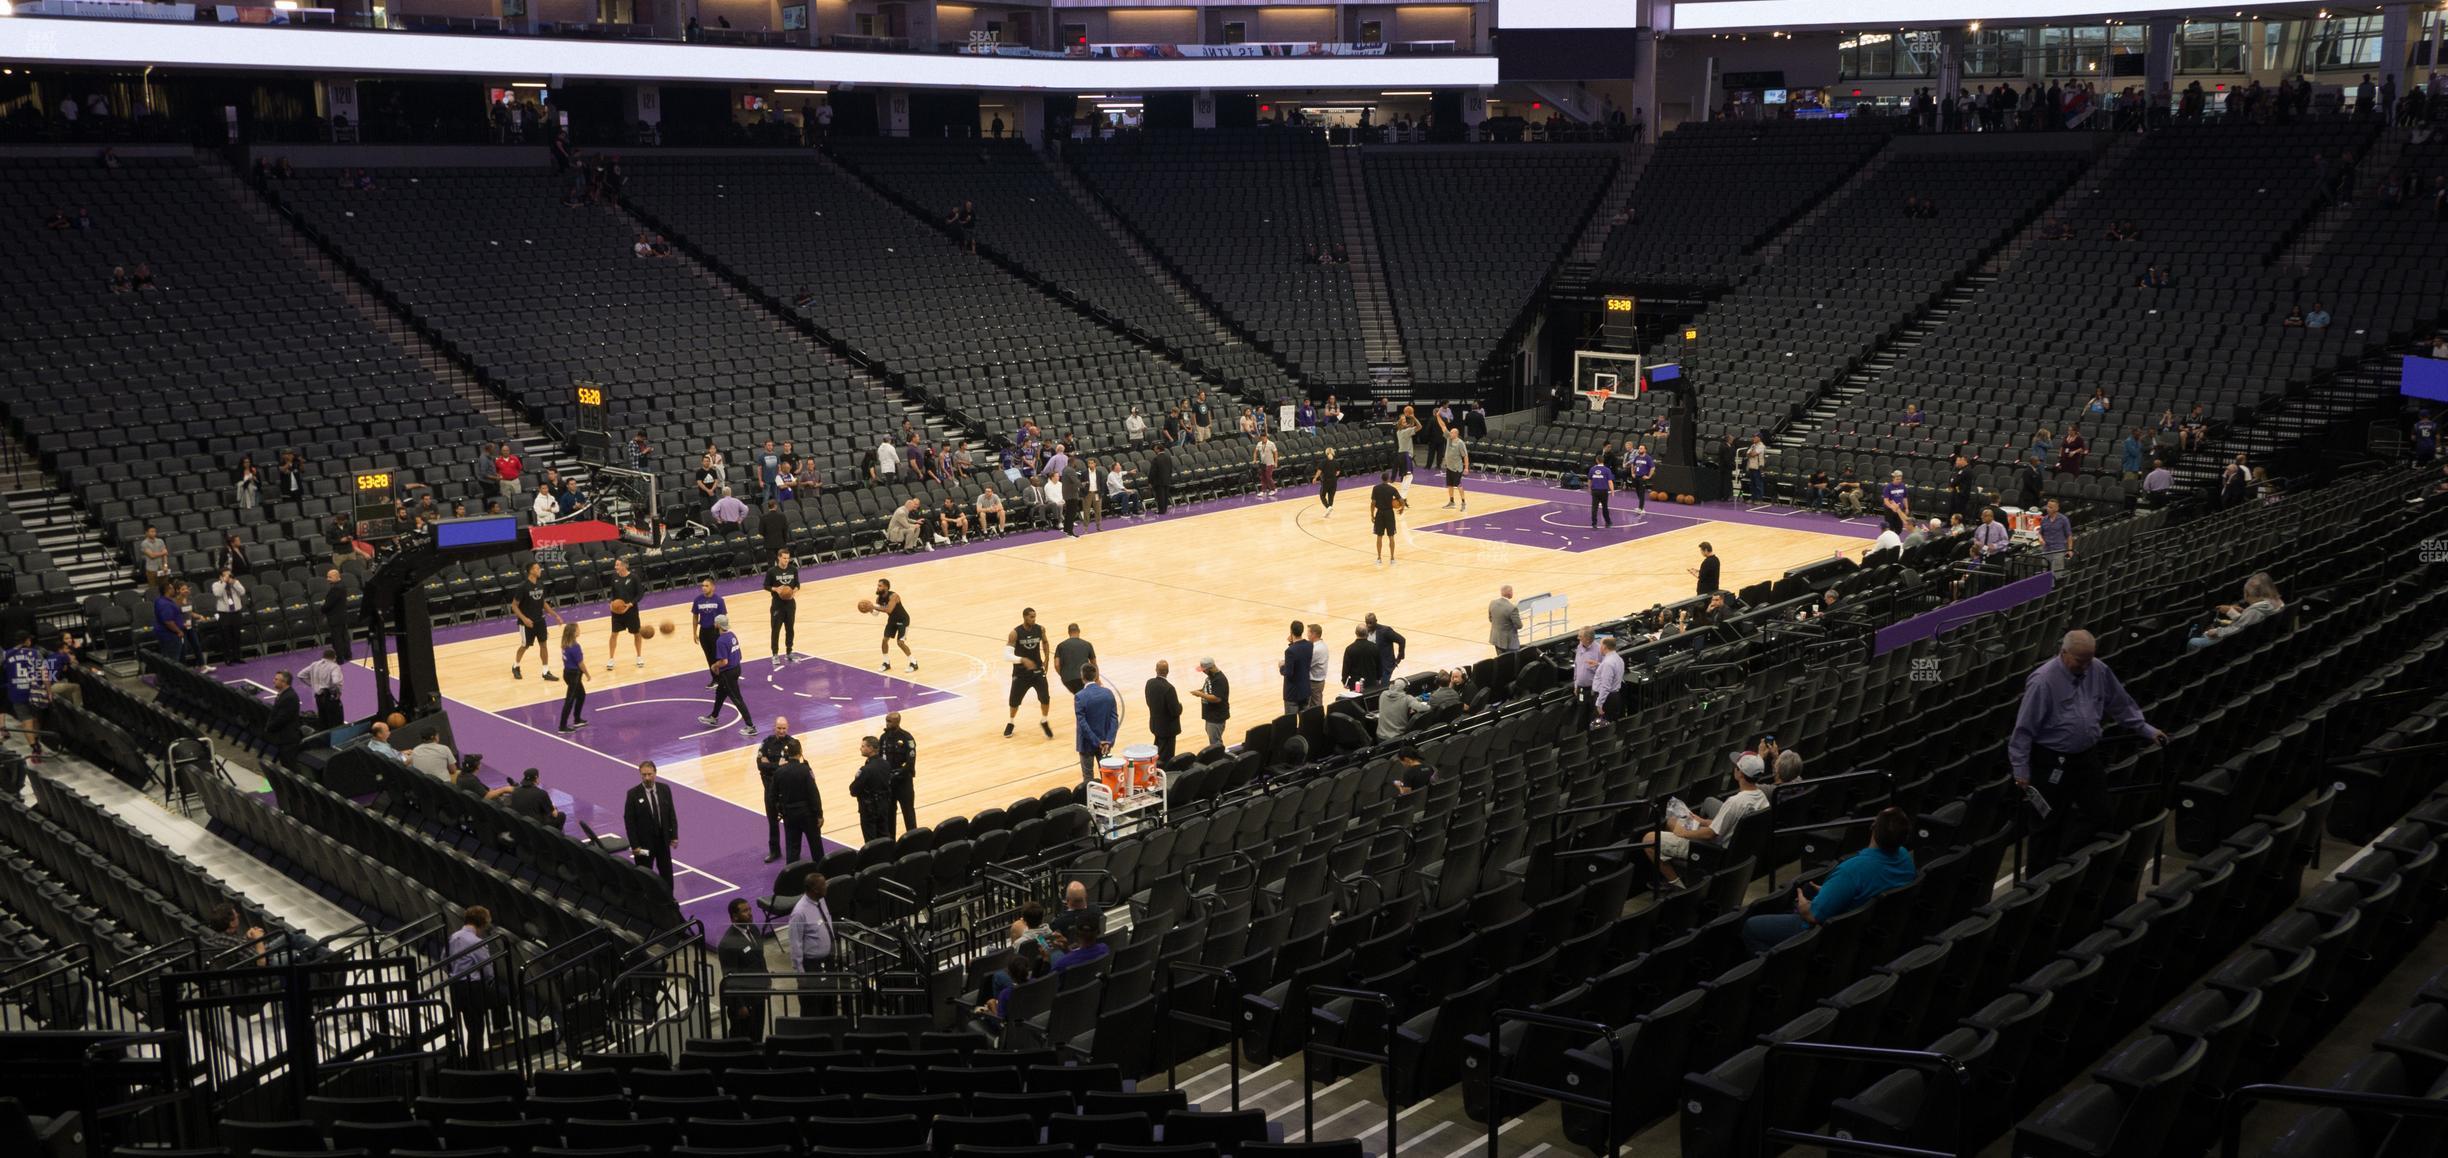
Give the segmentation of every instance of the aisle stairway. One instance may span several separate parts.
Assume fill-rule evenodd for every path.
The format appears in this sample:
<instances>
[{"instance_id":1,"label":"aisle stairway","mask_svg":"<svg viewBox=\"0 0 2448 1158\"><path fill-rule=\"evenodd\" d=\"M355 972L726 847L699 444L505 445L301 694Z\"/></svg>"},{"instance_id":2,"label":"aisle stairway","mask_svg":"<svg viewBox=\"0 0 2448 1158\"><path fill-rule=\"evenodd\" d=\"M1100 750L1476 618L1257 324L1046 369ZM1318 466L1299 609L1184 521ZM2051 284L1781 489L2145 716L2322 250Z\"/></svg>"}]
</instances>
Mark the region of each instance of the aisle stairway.
<instances>
[{"instance_id":1,"label":"aisle stairway","mask_svg":"<svg viewBox=\"0 0 2448 1158\"><path fill-rule=\"evenodd\" d=\"M1335 146L1328 150L1337 208L1353 274L1352 286L1361 326L1364 354L1375 396L1409 398L1413 381L1376 243L1363 170L1363 150L1355 146Z\"/></svg>"},{"instance_id":2,"label":"aisle stairway","mask_svg":"<svg viewBox=\"0 0 2448 1158\"><path fill-rule=\"evenodd\" d=\"M1905 356L1997 279L1995 274L1977 273L1959 279L1939 303L1922 313L1866 356L1859 367L1847 374L1833 389L1819 396L1802 416L1784 425L1772 444L1781 450L1805 446L1812 436L1880 380Z\"/></svg>"}]
</instances>

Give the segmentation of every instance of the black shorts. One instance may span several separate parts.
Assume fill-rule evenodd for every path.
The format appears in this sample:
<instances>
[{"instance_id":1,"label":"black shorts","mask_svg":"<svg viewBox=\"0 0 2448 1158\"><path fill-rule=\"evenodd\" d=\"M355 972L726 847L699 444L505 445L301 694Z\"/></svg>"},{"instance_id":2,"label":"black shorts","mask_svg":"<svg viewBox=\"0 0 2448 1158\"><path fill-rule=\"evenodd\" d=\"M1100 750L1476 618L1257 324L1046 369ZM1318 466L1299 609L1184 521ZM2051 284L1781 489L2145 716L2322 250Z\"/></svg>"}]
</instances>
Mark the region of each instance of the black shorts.
<instances>
[{"instance_id":1,"label":"black shorts","mask_svg":"<svg viewBox=\"0 0 2448 1158\"><path fill-rule=\"evenodd\" d=\"M1464 472L1450 469L1444 472L1445 486L1449 487L1458 487L1463 484Z\"/></svg>"},{"instance_id":2,"label":"black shorts","mask_svg":"<svg viewBox=\"0 0 2448 1158\"><path fill-rule=\"evenodd\" d=\"M1085 681L1076 676L1063 676L1062 681L1068 691L1075 696L1086 686Z\"/></svg>"},{"instance_id":3,"label":"black shorts","mask_svg":"<svg viewBox=\"0 0 2448 1158\"><path fill-rule=\"evenodd\" d=\"M1374 534L1384 536L1393 536L1396 532L1396 518L1391 514L1378 514L1373 517L1373 528Z\"/></svg>"},{"instance_id":4,"label":"black shorts","mask_svg":"<svg viewBox=\"0 0 2448 1158\"><path fill-rule=\"evenodd\" d=\"M546 626L540 619L522 626L522 647L529 645L543 646L547 644L548 632Z\"/></svg>"},{"instance_id":5,"label":"black shorts","mask_svg":"<svg viewBox=\"0 0 2448 1158\"><path fill-rule=\"evenodd\" d=\"M640 612L634 605L628 611L612 614L610 618L613 634L628 633L643 635Z\"/></svg>"},{"instance_id":6,"label":"black shorts","mask_svg":"<svg viewBox=\"0 0 2448 1158\"><path fill-rule=\"evenodd\" d=\"M42 711L42 706L30 700L21 702L12 701L10 705L10 713L16 719L24 721L33 721L38 719Z\"/></svg>"},{"instance_id":7,"label":"black shorts","mask_svg":"<svg viewBox=\"0 0 2448 1158\"><path fill-rule=\"evenodd\" d=\"M1029 692L1033 690L1041 705L1050 704L1049 686L1043 670L1030 671L1016 667L1012 673L1008 707L1016 709L1025 701Z\"/></svg>"},{"instance_id":8,"label":"black shorts","mask_svg":"<svg viewBox=\"0 0 2448 1158\"><path fill-rule=\"evenodd\" d=\"M910 624L908 617L896 616L887 620L884 626L882 639L887 640L901 639L905 641Z\"/></svg>"}]
</instances>

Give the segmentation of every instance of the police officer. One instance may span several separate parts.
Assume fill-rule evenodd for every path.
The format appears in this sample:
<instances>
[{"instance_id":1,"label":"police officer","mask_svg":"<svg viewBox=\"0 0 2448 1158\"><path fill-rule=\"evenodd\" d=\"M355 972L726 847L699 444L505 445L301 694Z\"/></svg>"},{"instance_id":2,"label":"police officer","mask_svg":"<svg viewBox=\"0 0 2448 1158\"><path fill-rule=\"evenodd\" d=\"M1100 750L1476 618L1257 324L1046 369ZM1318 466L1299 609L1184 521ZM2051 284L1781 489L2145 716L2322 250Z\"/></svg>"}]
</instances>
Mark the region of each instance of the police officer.
<instances>
[{"instance_id":1,"label":"police officer","mask_svg":"<svg viewBox=\"0 0 2448 1158\"><path fill-rule=\"evenodd\" d=\"M916 746L914 736L901 726L901 714L895 710L886 716L884 729L879 736L879 749L891 772L891 797L898 805L905 831L916 829L914 806L914 766ZM892 835L888 814L885 835Z\"/></svg>"}]
</instances>

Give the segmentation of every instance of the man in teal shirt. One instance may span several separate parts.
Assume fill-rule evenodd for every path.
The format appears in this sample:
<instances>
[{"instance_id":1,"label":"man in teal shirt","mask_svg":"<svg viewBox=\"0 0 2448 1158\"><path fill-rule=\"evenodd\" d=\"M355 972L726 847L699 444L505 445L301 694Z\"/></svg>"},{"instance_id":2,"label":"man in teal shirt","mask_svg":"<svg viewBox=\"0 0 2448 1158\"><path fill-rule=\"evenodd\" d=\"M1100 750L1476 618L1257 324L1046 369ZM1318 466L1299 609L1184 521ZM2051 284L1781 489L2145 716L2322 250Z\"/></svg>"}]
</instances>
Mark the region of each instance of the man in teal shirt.
<instances>
[{"instance_id":1,"label":"man in teal shirt","mask_svg":"<svg viewBox=\"0 0 2448 1158\"><path fill-rule=\"evenodd\" d=\"M1917 874L1912 855L1903 845L1911 830L1911 819L1899 808L1889 807L1879 813L1872 824L1871 845L1843 861L1821 881L1814 896L1796 889L1794 913L1753 917L1744 922L1742 934L1746 947L1761 955L1810 928L1861 907L1879 894L1911 883Z\"/></svg>"}]
</instances>

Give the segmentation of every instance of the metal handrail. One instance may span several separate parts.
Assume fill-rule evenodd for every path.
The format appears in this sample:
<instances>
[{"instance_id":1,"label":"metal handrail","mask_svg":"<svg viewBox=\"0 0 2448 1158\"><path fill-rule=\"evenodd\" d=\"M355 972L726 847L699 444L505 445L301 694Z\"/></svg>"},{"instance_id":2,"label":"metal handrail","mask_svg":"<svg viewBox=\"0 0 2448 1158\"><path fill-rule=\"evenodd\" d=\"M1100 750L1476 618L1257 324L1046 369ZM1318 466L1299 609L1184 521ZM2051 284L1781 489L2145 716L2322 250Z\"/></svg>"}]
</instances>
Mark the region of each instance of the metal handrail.
<instances>
[{"instance_id":1,"label":"metal handrail","mask_svg":"<svg viewBox=\"0 0 2448 1158\"><path fill-rule=\"evenodd\" d=\"M1503 1075L1501 1033L1506 1023L1513 1022L1562 1030L1591 1033L1607 1045L1611 1074L1621 1074L1624 1062L1621 1042L1616 1038L1614 1027L1600 1021L1567 1017L1535 1010L1500 1008L1491 1012L1486 1038L1489 1092L1487 1146L1488 1158L1497 1158L1500 1123L1504 1115L1499 1110L1501 1094L1512 1093L1550 1100L1598 1113L1606 1142L1605 1154L1612 1158L1620 1151L1615 1139L1614 1122L1617 1108L1612 1099L1602 1095L1545 1086Z\"/></svg>"},{"instance_id":2,"label":"metal handrail","mask_svg":"<svg viewBox=\"0 0 2448 1158\"><path fill-rule=\"evenodd\" d=\"M1761 1071L1761 1088L1778 1089L1773 1075L1778 1057L1800 1055L1838 1061L1866 1062L1953 1076L1955 1083L1957 1145L1953 1149L1935 1150L1776 1127L1762 1116L1760 1140L1752 1149L1762 1153L1783 1148L1779 1144L1814 1146L1831 1151L1886 1156L1890 1158L1952 1158L1966 1151L1961 1136L1964 1118L1961 1108L1969 1099L1973 1075L1962 1062L1943 1052L1884 1048L1806 1041L1768 1041Z\"/></svg>"},{"instance_id":3,"label":"metal handrail","mask_svg":"<svg viewBox=\"0 0 2448 1158\"><path fill-rule=\"evenodd\" d=\"M2221 1117L2221 1158L2242 1158L2242 1120L2249 1103L2262 1100L2291 1102L2305 1106L2386 1113L2403 1118L2448 1120L2448 1102L2415 1096L2381 1094L2365 1091L2321 1088L2274 1083L2247 1084L2228 1095Z\"/></svg>"},{"instance_id":4,"label":"metal handrail","mask_svg":"<svg viewBox=\"0 0 2448 1158\"><path fill-rule=\"evenodd\" d=\"M1306 1035L1302 1050L1303 1072L1302 1085L1303 1136L1305 1141L1314 1141L1314 1091L1317 1069L1311 1062L1313 1055L1381 1066L1388 1091L1396 1088L1391 1046L1396 1010L1391 994L1349 987L1312 985L1307 988L1307 997L1312 1003L1321 998L1341 998L1376 1006L1383 1011L1387 1044L1386 1053L1375 1054L1342 1046L1319 1044L1313 1034ZM1388 1096L1385 1153L1389 1155L1399 1153L1396 1136L1399 1105L1394 1097ZM1311 1007L1313 1019L1317 1011L1314 1003Z\"/></svg>"},{"instance_id":5,"label":"metal handrail","mask_svg":"<svg viewBox=\"0 0 2448 1158\"><path fill-rule=\"evenodd\" d=\"M1164 1015L1166 1019L1225 1033L1228 1037L1228 1070L1231 1107L1237 1111L1240 1107L1240 1070L1241 1060L1240 1037L1234 1022L1173 1008L1169 1000L1178 974L1216 977L1230 990L1231 999L1227 1008L1238 1012L1247 993L1238 977L1228 968L1187 960L1165 961L1165 993L1168 999ZM1179 1050L1168 1050L1167 1081L1168 1088L1179 1088L1176 1078Z\"/></svg>"}]
</instances>

